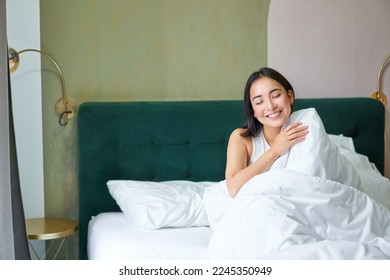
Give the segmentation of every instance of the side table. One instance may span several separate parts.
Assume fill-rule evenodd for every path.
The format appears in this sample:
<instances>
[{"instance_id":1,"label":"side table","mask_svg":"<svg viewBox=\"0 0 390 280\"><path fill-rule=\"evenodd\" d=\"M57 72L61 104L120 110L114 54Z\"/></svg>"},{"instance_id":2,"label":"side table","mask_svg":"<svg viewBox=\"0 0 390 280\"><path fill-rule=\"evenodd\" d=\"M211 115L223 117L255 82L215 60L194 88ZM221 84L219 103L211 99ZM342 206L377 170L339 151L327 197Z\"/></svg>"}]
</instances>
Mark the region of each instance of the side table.
<instances>
[{"instance_id":1,"label":"side table","mask_svg":"<svg viewBox=\"0 0 390 280\"><path fill-rule=\"evenodd\" d=\"M35 255L38 259L46 259L47 256L51 251L53 249L54 239L61 239L58 247L54 255L53 259L56 259L58 254L63 246L67 238L72 235L78 230L78 226L76 222L72 220L64 218L52 217L44 217L42 218L35 218L26 220L26 226L28 238L30 240L51 240L49 247L46 254L41 258L40 258L29 241L29 245ZM67 249L65 255L67 260Z\"/></svg>"}]
</instances>

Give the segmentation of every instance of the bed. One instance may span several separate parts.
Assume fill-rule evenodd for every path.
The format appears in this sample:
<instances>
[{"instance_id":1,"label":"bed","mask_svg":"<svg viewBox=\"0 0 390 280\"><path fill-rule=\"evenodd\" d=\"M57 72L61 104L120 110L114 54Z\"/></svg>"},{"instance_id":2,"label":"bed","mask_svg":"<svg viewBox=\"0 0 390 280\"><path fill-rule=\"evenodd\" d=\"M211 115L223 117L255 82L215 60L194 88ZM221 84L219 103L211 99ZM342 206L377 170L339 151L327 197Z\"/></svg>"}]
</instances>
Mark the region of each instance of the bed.
<instances>
[{"instance_id":1,"label":"bed","mask_svg":"<svg viewBox=\"0 0 390 280\"><path fill-rule=\"evenodd\" d=\"M222 101L115 102L88 102L81 105L78 112L79 180L79 259L198 259L219 258L242 258L241 249L234 248L229 251L217 251L221 247L232 240L217 238L226 225L211 224L204 215L203 194L212 187L217 187L224 179L227 141L232 130L242 125L242 100ZM366 244L351 245L348 240L333 246L348 251L350 255L325 254L330 242L337 243L335 239L317 246L319 253L306 258L354 258L349 252L356 252L356 258L385 258L389 257L390 231L390 216L387 203L389 191L388 179L382 176L384 169L384 107L380 102L367 98L327 98L323 99L297 99L294 105L294 111L313 107L321 118L327 133L338 147L352 145L352 156L359 155L369 164L359 164L362 174L366 172L365 189L355 190L346 189L344 196L350 194L356 198L369 201L371 209L355 215L380 216L365 222L364 226L372 226L374 222L383 224L375 231L380 231L380 240L370 240L376 247L369 251ZM299 249L270 251L263 258L304 258L305 247L293 246ZM157 201L143 200L141 195L147 195L156 190L161 191L165 183L169 192L159 194L158 200L171 195L170 201L159 201L159 206L146 208ZM136 183L136 187L126 194L127 201L120 201L113 190L116 186L127 182ZM215 207L220 210L232 201L226 198L215 201ZM170 208L176 215L162 214ZM134 203L126 210L121 203ZM230 236L229 238L242 238L242 236ZM109 182L114 186L109 189ZM157 216L159 220L152 220Z\"/></svg>"}]
</instances>

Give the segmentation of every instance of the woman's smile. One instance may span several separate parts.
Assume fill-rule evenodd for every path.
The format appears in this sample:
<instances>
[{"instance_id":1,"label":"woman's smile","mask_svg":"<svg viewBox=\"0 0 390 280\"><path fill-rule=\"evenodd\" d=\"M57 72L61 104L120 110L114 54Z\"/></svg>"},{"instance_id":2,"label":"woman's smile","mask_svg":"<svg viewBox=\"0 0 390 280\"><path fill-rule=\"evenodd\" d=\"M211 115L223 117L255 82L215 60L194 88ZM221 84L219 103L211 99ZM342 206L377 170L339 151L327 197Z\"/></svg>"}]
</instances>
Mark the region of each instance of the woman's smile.
<instances>
[{"instance_id":1,"label":"woman's smile","mask_svg":"<svg viewBox=\"0 0 390 280\"><path fill-rule=\"evenodd\" d=\"M278 111L277 111L270 114L265 117L267 117L271 119L277 119L281 114L282 110Z\"/></svg>"}]
</instances>

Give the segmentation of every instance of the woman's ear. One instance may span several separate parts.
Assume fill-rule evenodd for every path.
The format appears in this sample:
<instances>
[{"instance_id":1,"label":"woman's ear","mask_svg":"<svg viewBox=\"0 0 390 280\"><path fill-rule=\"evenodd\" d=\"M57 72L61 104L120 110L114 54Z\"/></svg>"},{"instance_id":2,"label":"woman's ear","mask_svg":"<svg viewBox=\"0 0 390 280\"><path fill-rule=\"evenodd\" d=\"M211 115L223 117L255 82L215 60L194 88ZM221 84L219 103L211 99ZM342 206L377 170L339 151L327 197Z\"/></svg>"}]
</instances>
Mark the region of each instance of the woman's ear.
<instances>
[{"instance_id":1,"label":"woman's ear","mask_svg":"<svg viewBox=\"0 0 390 280\"><path fill-rule=\"evenodd\" d=\"M287 95L288 98L289 100L291 106L293 104L295 100L294 93L292 90L288 90Z\"/></svg>"}]
</instances>

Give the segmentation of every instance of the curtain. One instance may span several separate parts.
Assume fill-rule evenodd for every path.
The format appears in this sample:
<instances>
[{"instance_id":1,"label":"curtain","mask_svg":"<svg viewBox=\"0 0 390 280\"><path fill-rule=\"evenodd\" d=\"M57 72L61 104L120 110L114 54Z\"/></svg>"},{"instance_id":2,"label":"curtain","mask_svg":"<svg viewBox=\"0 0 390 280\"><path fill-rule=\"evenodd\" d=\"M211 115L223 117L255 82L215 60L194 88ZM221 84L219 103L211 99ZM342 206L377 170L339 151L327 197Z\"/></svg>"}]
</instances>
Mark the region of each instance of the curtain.
<instances>
[{"instance_id":1,"label":"curtain","mask_svg":"<svg viewBox=\"0 0 390 280\"><path fill-rule=\"evenodd\" d=\"M11 93L8 66L8 49L6 31L6 0L0 0L0 259L5 260L24 260L31 259L28 245L28 241L26 231L24 214L21 196L18 166L16 150L12 111Z\"/></svg>"}]
</instances>

